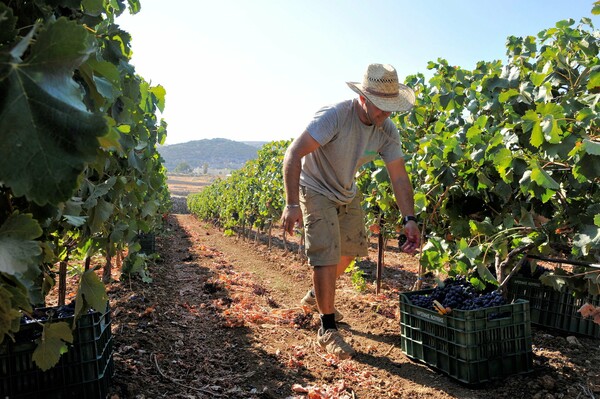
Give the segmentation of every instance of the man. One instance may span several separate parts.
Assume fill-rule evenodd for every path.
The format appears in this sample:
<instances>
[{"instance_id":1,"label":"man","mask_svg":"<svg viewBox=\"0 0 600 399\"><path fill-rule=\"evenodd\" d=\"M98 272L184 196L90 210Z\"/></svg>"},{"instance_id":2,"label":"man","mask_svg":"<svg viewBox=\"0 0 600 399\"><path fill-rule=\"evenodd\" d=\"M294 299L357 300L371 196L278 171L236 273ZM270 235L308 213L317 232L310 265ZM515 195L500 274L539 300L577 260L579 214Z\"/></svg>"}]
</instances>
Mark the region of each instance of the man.
<instances>
[{"instance_id":1,"label":"man","mask_svg":"<svg viewBox=\"0 0 600 399\"><path fill-rule=\"evenodd\" d=\"M330 353L337 355L342 359L352 356L355 352L339 333L336 323L343 317L334 307L336 279L342 274L354 258L368 256L368 246L360 195L357 195L355 176L360 166L380 155L386 164L398 206L402 213L407 239L401 250L412 253L419 247L420 235L415 216L412 186L405 167L398 129L389 118L392 112L405 112L411 109L414 103L414 92L408 87L399 83L396 70L390 65L370 64L367 69L362 84L357 82L347 82L350 88L359 94L358 98L322 108L317 113L304 132L291 143L284 157L283 171L287 205L281 219L283 228L291 235L296 224L304 224L306 253L313 270L313 289L302 299L302 303L320 311L321 325L317 335L317 342Z\"/></svg>"}]
</instances>

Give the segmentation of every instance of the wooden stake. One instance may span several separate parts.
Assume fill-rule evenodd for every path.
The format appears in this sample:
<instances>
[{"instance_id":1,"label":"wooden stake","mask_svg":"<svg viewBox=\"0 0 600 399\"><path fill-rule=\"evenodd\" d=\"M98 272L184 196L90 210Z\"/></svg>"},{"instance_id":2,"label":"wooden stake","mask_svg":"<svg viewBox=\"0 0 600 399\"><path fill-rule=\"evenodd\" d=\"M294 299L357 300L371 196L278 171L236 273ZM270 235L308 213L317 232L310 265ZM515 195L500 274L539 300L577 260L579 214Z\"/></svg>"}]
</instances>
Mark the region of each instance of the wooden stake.
<instances>
[{"instance_id":1,"label":"wooden stake","mask_svg":"<svg viewBox=\"0 0 600 399\"><path fill-rule=\"evenodd\" d=\"M376 275L376 294L380 294L381 285L381 281L383 270L383 261L384 243L382 230L384 230L380 224L380 231L378 234L378 257Z\"/></svg>"},{"instance_id":2,"label":"wooden stake","mask_svg":"<svg viewBox=\"0 0 600 399\"><path fill-rule=\"evenodd\" d=\"M59 267L59 276L58 299L58 305L61 306L65 305L66 295L66 284L67 264L67 260L65 260L60 262Z\"/></svg>"}]
</instances>

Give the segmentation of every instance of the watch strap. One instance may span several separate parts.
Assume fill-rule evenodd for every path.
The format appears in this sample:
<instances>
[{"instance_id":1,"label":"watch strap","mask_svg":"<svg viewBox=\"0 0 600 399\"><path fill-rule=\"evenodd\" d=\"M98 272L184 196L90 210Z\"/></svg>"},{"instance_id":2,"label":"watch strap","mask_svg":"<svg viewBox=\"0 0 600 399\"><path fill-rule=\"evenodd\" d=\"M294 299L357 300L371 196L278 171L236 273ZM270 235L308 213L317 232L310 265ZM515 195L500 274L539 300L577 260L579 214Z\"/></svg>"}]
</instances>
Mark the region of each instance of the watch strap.
<instances>
[{"instance_id":1,"label":"watch strap","mask_svg":"<svg viewBox=\"0 0 600 399\"><path fill-rule=\"evenodd\" d=\"M412 215L408 215L410 216L404 216L402 222L403 225L405 225L410 221L415 221L413 222L418 223L418 219L414 216Z\"/></svg>"}]
</instances>

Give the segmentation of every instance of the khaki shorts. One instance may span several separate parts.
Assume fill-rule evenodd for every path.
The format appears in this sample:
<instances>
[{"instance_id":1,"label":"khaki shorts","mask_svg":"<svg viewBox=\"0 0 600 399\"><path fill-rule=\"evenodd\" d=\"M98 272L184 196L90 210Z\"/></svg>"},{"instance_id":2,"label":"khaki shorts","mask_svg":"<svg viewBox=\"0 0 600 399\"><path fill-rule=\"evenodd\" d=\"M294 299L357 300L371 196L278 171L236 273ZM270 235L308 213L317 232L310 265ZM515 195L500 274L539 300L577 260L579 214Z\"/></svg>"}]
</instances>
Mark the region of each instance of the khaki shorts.
<instances>
[{"instance_id":1,"label":"khaki shorts","mask_svg":"<svg viewBox=\"0 0 600 399\"><path fill-rule=\"evenodd\" d=\"M361 197L359 193L349 205L339 205L329 199L325 196L309 188L301 187L300 194L300 203L303 215L305 234L305 250L311 266L335 265L339 263L341 256L363 257L368 255L367 238L364 222L364 214L361 204Z\"/></svg>"}]
</instances>

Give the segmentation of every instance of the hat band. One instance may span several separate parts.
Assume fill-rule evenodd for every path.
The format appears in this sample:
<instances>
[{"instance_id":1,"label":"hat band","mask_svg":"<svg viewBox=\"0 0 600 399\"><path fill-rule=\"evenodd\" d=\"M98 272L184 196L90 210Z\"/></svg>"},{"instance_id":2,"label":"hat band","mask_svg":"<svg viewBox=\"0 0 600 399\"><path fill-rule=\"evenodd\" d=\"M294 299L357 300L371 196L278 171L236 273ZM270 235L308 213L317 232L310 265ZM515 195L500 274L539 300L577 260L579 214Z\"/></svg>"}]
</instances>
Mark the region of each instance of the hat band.
<instances>
[{"instance_id":1,"label":"hat band","mask_svg":"<svg viewBox=\"0 0 600 399\"><path fill-rule=\"evenodd\" d=\"M380 97L391 98L398 97L399 93L389 93L379 92L372 89L368 87L365 87L364 90L366 92L373 95Z\"/></svg>"}]
</instances>

